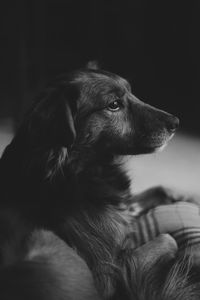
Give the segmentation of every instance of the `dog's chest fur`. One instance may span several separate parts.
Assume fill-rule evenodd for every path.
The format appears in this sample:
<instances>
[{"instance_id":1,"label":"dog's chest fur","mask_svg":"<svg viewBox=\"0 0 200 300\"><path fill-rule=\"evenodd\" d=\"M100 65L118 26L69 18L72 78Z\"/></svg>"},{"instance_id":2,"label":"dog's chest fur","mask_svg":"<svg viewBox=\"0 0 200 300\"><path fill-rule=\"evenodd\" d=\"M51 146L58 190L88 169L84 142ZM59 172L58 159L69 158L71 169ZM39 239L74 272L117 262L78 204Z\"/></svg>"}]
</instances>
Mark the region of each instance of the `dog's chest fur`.
<instances>
[{"instance_id":1,"label":"dog's chest fur","mask_svg":"<svg viewBox=\"0 0 200 300\"><path fill-rule=\"evenodd\" d=\"M77 181L78 184L75 198L79 200L76 211L65 219L65 223L61 230L64 238L67 240L70 245L76 248L87 261L89 265L93 265L94 261L98 258L98 260L112 261L119 250L122 246L124 239L131 230L131 221L133 218L129 209L131 199L130 188L129 190L130 183L128 178L122 170L116 164L101 164L93 164L87 168L85 168L83 173L79 174ZM88 257L88 253L90 253L90 257Z\"/></svg>"}]
</instances>

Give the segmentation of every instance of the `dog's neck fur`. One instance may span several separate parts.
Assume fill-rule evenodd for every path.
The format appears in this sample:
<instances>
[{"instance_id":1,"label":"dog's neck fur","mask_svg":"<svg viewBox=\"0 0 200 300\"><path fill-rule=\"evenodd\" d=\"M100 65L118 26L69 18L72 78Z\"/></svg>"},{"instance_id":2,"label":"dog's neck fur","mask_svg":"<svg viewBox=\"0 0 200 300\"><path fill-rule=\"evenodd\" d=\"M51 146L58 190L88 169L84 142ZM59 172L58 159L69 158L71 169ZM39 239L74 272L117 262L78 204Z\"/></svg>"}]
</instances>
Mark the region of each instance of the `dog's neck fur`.
<instances>
[{"instance_id":1,"label":"dog's neck fur","mask_svg":"<svg viewBox=\"0 0 200 300\"><path fill-rule=\"evenodd\" d=\"M105 261L113 261L113 254L118 246L122 244L126 234L129 230L129 219L127 216L127 208L131 197L129 188L130 184L129 179L116 163L113 157L107 156L99 157L82 149L80 156L78 152L72 152L67 165L79 182L77 187L79 194L77 198L82 200L79 207L75 213L66 220L64 230L65 240L67 232L68 243L72 246L77 246L78 250L82 256L87 252L86 261L91 267L94 266L93 258L99 255L98 260L105 259ZM85 235L85 244L78 241L83 239L83 232ZM88 255L88 249L92 248L91 255ZM101 230L96 231L97 228L101 228ZM91 241L91 234L93 237Z\"/></svg>"},{"instance_id":2,"label":"dog's neck fur","mask_svg":"<svg viewBox=\"0 0 200 300\"><path fill-rule=\"evenodd\" d=\"M69 168L75 176L77 176L80 182L83 187L86 194L86 199L88 199L91 204L94 203L105 204L104 201L108 204L116 205L116 206L122 203L126 203L129 197L130 189L130 180L124 170L122 170L121 166L116 160L114 156L108 155L105 152L102 156L92 152L87 149L82 149L81 152L72 152L68 164Z\"/></svg>"},{"instance_id":3,"label":"dog's neck fur","mask_svg":"<svg viewBox=\"0 0 200 300\"><path fill-rule=\"evenodd\" d=\"M20 188L21 184L26 185L28 182L29 189L33 192L38 189L32 185L31 180L35 182L42 180L46 190L59 181L62 183L61 189L69 189L73 193L79 193L79 197L72 197L72 202L69 196L67 200L73 208L74 204L76 208L79 206L87 208L88 206L93 207L97 205L103 207L108 205L112 205L116 207L126 204L130 196L130 183L129 179L114 160L114 156L98 156L85 148L80 151L75 150L70 153L64 148L60 147L59 149L49 148L39 148L37 151L26 145L26 140L21 141L20 131L14 139L11 144L5 151L1 160L1 184L5 186L9 193L14 191L9 191L9 185L15 186L17 190L22 192L28 188L24 186ZM59 202L58 195L56 199L50 199L53 197L50 193L41 191L43 195L34 195L35 199L31 200L33 197L29 195L30 199L23 199L23 193L16 197L15 201L17 205L21 203L28 206L29 201L34 202L29 205L37 205L39 200L42 207L42 200L45 205L57 205ZM73 199L81 199L82 203L73 203ZM73 181L74 187L70 186ZM46 195L50 198L45 200ZM39 186L39 190L44 187ZM46 158L46 164L43 163ZM25 192L26 197L29 194ZM56 181L57 175L59 180ZM30 172L31 176L27 176ZM71 178L69 182L67 180Z\"/></svg>"}]
</instances>

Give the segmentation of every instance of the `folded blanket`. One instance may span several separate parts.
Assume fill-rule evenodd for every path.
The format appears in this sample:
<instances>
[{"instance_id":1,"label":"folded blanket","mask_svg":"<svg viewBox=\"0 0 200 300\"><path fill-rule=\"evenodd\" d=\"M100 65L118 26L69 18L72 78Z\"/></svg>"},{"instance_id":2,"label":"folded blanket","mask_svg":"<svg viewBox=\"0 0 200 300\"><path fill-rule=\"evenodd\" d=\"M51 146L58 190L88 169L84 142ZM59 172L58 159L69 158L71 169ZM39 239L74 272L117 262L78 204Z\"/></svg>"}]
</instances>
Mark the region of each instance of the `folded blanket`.
<instances>
[{"instance_id":1,"label":"folded blanket","mask_svg":"<svg viewBox=\"0 0 200 300\"><path fill-rule=\"evenodd\" d=\"M178 246L179 250L184 250L192 247L198 244L200 245L200 218L199 207L193 203L183 202L176 202L178 203L167 205L162 205L150 210L148 213L139 217L135 223L135 233L134 237L136 248L144 244L153 239L157 236L162 233L168 233L172 235L176 241Z\"/></svg>"}]
</instances>

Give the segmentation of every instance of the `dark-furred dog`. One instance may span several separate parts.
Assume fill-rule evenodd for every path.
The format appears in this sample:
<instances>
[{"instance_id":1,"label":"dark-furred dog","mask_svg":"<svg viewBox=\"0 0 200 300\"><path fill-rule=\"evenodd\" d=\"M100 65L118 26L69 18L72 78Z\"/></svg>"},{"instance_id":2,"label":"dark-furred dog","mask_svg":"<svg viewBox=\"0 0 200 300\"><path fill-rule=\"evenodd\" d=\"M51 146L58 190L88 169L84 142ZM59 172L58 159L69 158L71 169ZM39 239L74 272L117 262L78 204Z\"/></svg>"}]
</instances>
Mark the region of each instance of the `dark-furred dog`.
<instances>
[{"instance_id":1,"label":"dark-furred dog","mask_svg":"<svg viewBox=\"0 0 200 300\"><path fill-rule=\"evenodd\" d=\"M0 161L0 188L1 192L0 227L1 268L0 273L0 295L2 300L9 299L79 299L78 296L72 297L67 287L71 283L65 278L73 276L67 263L68 255L64 254L68 247L62 240L77 251L87 264L92 272L96 288L103 299L135 299L137 292L133 283L135 269L131 233L134 229L132 206L134 199L130 192L130 182L128 177L114 161L118 155L133 155L153 152L167 143L174 133L178 125L178 118L142 102L133 95L129 84L126 80L116 75L101 70L84 69L59 78L43 91L26 116L14 139L6 149ZM163 275L159 282L159 296L149 286L149 296L140 299L162 299L170 299ZM178 283L176 299L197 299L189 297L190 289L187 293ZM51 239L44 238L45 232L34 230L48 229L58 236ZM154 189L155 197L160 193L160 189ZM95 292L91 298L99 299Z\"/></svg>"}]
</instances>

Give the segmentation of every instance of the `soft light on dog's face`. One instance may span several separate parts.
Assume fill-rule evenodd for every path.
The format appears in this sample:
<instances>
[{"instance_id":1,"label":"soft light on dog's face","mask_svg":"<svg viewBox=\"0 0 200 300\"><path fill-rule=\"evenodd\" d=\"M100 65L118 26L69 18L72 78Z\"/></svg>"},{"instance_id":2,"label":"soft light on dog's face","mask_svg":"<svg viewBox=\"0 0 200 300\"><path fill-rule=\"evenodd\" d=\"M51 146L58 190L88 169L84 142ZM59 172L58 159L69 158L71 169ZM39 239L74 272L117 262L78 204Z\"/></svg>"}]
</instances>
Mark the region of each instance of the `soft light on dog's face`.
<instances>
[{"instance_id":1,"label":"soft light on dog's face","mask_svg":"<svg viewBox=\"0 0 200 300\"><path fill-rule=\"evenodd\" d=\"M172 137L177 127L179 122L177 118L165 112L144 103L138 99L131 93L131 89L129 83L124 79L116 75L101 71L87 71L79 74L75 81L79 83L80 93L80 97L78 103L78 111L76 119L77 139L75 143L80 143L86 146L91 145L99 151L108 152L114 154L140 154L153 152L163 147Z\"/></svg>"},{"instance_id":2,"label":"soft light on dog's face","mask_svg":"<svg viewBox=\"0 0 200 300\"><path fill-rule=\"evenodd\" d=\"M124 79L114 74L99 70L87 70L74 72L71 75L60 78L46 89L39 97L36 103L28 115L28 131L27 140L30 140L30 147L33 148L40 146L56 148L63 147L69 151L76 150L80 151L89 150L95 151L96 155L129 155L149 153L163 148L173 135L177 127L179 122L177 118L165 112L144 103L135 97L131 92L131 88L128 82Z\"/></svg>"}]
</instances>

